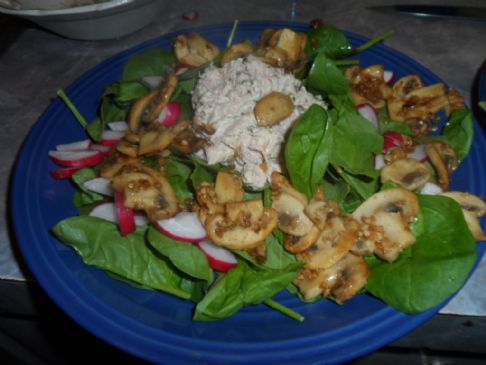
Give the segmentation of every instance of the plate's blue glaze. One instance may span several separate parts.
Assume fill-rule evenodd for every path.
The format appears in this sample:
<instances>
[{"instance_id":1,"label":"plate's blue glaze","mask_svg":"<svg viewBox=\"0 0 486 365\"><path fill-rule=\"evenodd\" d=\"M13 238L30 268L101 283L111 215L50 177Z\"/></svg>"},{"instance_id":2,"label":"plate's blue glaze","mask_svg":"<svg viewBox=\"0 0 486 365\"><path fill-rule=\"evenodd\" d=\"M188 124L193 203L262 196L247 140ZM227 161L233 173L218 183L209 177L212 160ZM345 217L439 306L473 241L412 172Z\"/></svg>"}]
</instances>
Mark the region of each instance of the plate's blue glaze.
<instances>
[{"instance_id":1,"label":"plate's blue glaze","mask_svg":"<svg viewBox=\"0 0 486 365\"><path fill-rule=\"evenodd\" d=\"M276 299L302 313L306 318L304 324L294 321L262 305L245 309L230 319L209 323L199 323L191 320L193 304L162 293L134 288L113 279L100 270L85 265L74 251L54 238L49 229L61 219L77 214L72 202L73 187L67 181L55 181L48 172L56 168L46 155L55 145L86 138L85 133L65 106L57 99L48 108L33 128L20 154L13 181L12 210L17 238L27 262L40 283L52 299L82 326L118 348L150 361L175 364L233 364L280 363L317 364L342 362L370 352L409 332L435 314L438 308L413 316L398 312L366 294L362 294L342 306L326 301L306 305L288 293L280 293ZM124 63L133 54L155 47L171 48L171 42L178 33L173 33L145 43L110 58L84 75L68 88L67 92L88 120L95 118L98 100L105 86L120 78ZM475 142L471 152L454 176L453 188L486 195L486 173L480 157L485 155L486 139L481 129L476 128ZM358 56L363 65L384 64L386 69L394 70L399 77L412 73L419 73L427 84L441 81L435 75L408 57L383 45L378 45ZM275 22L246 22L239 25L234 41L256 40L260 31L266 28L287 26L304 31L308 28L302 24ZM201 27L199 32L218 45L225 46L232 24ZM356 35L347 34L354 45L364 43L366 39Z\"/></svg>"}]
</instances>

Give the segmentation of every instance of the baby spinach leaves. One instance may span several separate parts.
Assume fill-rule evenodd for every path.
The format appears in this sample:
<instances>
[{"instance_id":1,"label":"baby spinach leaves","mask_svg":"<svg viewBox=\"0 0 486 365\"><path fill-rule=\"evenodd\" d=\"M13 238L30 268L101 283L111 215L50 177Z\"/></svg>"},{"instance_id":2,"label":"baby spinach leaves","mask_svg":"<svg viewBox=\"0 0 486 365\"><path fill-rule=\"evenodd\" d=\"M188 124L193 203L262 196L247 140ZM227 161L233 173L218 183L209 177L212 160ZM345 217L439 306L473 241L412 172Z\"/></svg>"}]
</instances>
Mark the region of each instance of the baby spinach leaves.
<instances>
[{"instance_id":1,"label":"baby spinach leaves","mask_svg":"<svg viewBox=\"0 0 486 365\"><path fill-rule=\"evenodd\" d=\"M417 238L417 242L403 253L394 263L386 263L374 258L369 260L372 270L366 289L371 293L397 309L409 313L418 313L437 306L457 291L463 284L471 271L476 260L477 253L476 244L464 220L461 208L456 202L449 198L440 196L419 196L420 214L417 221L414 225L414 233Z\"/></svg>"},{"instance_id":2,"label":"baby spinach leaves","mask_svg":"<svg viewBox=\"0 0 486 365\"><path fill-rule=\"evenodd\" d=\"M151 76L158 75L163 76L174 67L176 60L174 54L171 52L166 51L162 49L157 48L155 49L151 49L139 54L130 57L124 68L122 79L124 81L137 81L146 76Z\"/></svg>"}]
</instances>

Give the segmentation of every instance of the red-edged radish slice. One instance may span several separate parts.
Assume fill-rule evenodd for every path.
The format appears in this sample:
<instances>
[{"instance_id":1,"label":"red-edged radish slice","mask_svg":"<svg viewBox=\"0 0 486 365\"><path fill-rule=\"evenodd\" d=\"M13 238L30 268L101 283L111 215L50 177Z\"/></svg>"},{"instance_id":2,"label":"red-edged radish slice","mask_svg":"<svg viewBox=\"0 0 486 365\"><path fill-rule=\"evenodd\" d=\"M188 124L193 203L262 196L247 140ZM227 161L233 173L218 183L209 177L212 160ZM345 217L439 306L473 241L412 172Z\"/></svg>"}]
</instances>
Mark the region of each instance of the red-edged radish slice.
<instances>
[{"instance_id":1,"label":"red-edged radish slice","mask_svg":"<svg viewBox=\"0 0 486 365\"><path fill-rule=\"evenodd\" d=\"M71 178L73 174L80 170L82 168L72 167L67 167L69 168L64 168L56 170L50 171L51 176L55 178L56 179L67 179Z\"/></svg>"},{"instance_id":2,"label":"red-edged radish slice","mask_svg":"<svg viewBox=\"0 0 486 365\"><path fill-rule=\"evenodd\" d=\"M424 162L428 160L428 157L425 149L425 145L421 144L419 145L415 145L414 147L414 151L407 154L407 157L413 159L418 160L416 161Z\"/></svg>"},{"instance_id":3,"label":"red-edged radish slice","mask_svg":"<svg viewBox=\"0 0 486 365\"><path fill-rule=\"evenodd\" d=\"M176 240L187 242L198 242L204 240L206 237L206 231L204 227L201 223L196 213L192 212L181 212L173 217L167 219L163 219L156 222L156 227L163 233Z\"/></svg>"},{"instance_id":4,"label":"red-edged radish slice","mask_svg":"<svg viewBox=\"0 0 486 365\"><path fill-rule=\"evenodd\" d=\"M152 76L146 76L142 77L142 82L147 85L150 89L154 89L158 87L162 82L164 79L164 77L156 75Z\"/></svg>"},{"instance_id":5,"label":"red-edged radish slice","mask_svg":"<svg viewBox=\"0 0 486 365\"><path fill-rule=\"evenodd\" d=\"M229 250L225 248L214 245L210 240L205 240L198 243L198 247L205 253L210 267L218 271L225 272L237 266L237 260L234 254Z\"/></svg>"},{"instance_id":6,"label":"red-edged radish slice","mask_svg":"<svg viewBox=\"0 0 486 365\"><path fill-rule=\"evenodd\" d=\"M86 150L90 149L91 145L92 145L92 141L88 139L84 140L83 140L70 143L66 144L61 144L56 146L56 150L59 151L69 151Z\"/></svg>"},{"instance_id":7,"label":"red-edged radish slice","mask_svg":"<svg viewBox=\"0 0 486 365\"><path fill-rule=\"evenodd\" d=\"M91 149L92 150L98 151L102 153L104 157L110 153L112 147L110 146L105 146L98 144L92 144Z\"/></svg>"},{"instance_id":8,"label":"red-edged radish slice","mask_svg":"<svg viewBox=\"0 0 486 365\"><path fill-rule=\"evenodd\" d=\"M93 166L98 164L103 161L103 155L100 151L92 150L82 150L80 151L49 151L48 154L51 159L55 162L62 166L69 167L73 167L80 168Z\"/></svg>"},{"instance_id":9,"label":"red-edged radish slice","mask_svg":"<svg viewBox=\"0 0 486 365\"><path fill-rule=\"evenodd\" d=\"M182 15L182 19L188 21L194 21L198 19L199 17L199 13L196 11L190 11L186 13L185 13Z\"/></svg>"},{"instance_id":10,"label":"red-edged radish slice","mask_svg":"<svg viewBox=\"0 0 486 365\"><path fill-rule=\"evenodd\" d=\"M384 135L384 152L386 152L390 149L396 147L402 147L404 143L404 140L402 135L396 132L392 131L386 131Z\"/></svg>"},{"instance_id":11,"label":"red-edged radish slice","mask_svg":"<svg viewBox=\"0 0 486 365\"><path fill-rule=\"evenodd\" d=\"M374 162L374 166L376 170L378 170L382 169L385 165L384 157L383 154L379 154L375 156Z\"/></svg>"},{"instance_id":12,"label":"red-edged radish slice","mask_svg":"<svg viewBox=\"0 0 486 365\"><path fill-rule=\"evenodd\" d=\"M101 139L100 144L106 146L112 146L120 142L120 141L123 137L125 134L124 132L108 130L104 130L102 134L102 138Z\"/></svg>"},{"instance_id":13,"label":"red-edged radish slice","mask_svg":"<svg viewBox=\"0 0 486 365\"><path fill-rule=\"evenodd\" d=\"M105 202L107 203L102 203L96 206L89 214L89 216L92 216L100 218L114 223L118 223L118 219L116 206L114 203L110 202Z\"/></svg>"},{"instance_id":14,"label":"red-edged radish slice","mask_svg":"<svg viewBox=\"0 0 486 365\"><path fill-rule=\"evenodd\" d=\"M111 180L102 177L98 177L84 182L83 185L85 188L96 193L97 193L108 196L113 196L113 192L111 184Z\"/></svg>"},{"instance_id":15,"label":"red-edged radish slice","mask_svg":"<svg viewBox=\"0 0 486 365\"><path fill-rule=\"evenodd\" d=\"M109 129L116 132L124 132L128 130L129 128L128 123L124 121L115 121L108 123L108 125Z\"/></svg>"},{"instance_id":16,"label":"red-edged radish slice","mask_svg":"<svg viewBox=\"0 0 486 365\"><path fill-rule=\"evenodd\" d=\"M114 195L116 208L118 219L120 230L123 236L125 236L135 231L136 227L134 214L133 210L124 206L123 201L123 196L121 192L115 192Z\"/></svg>"},{"instance_id":17,"label":"red-edged radish slice","mask_svg":"<svg viewBox=\"0 0 486 365\"><path fill-rule=\"evenodd\" d=\"M362 104L357 107L358 111L361 115L362 116L369 121L377 128L379 128L379 119L377 114L375 110L371 105L367 104Z\"/></svg>"},{"instance_id":18,"label":"red-edged radish slice","mask_svg":"<svg viewBox=\"0 0 486 365\"><path fill-rule=\"evenodd\" d=\"M166 127L172 127L177 121L181 112L181 107L179 103L177 102L169 102L166 107L162 110L157 119L156 122L161 124L165 126Z\"/></svg>"},{"instance_id":19,"label":"red-edged radish slice","mask_svg":"<svg viewBox=\"0 0 486 365\"><path fill-rule=\"evenodd\" d=\"M422 188L420 191L421 194L428 195L437 195L443 192L443 189L438 185L434 183L428 182L422 187Z\"/></svg>"},{"instance_id":20,"label":"red-edged radish slice","mask_svg":"<svg viewBox=\"0 0 486 365\"><path fill-rule=\"evenodd\" d=\"M389 85L393 84L392 83L395 78L394 72L389 70L385 70L384 73L384 82Z\"/></svg>"}]
</instances>

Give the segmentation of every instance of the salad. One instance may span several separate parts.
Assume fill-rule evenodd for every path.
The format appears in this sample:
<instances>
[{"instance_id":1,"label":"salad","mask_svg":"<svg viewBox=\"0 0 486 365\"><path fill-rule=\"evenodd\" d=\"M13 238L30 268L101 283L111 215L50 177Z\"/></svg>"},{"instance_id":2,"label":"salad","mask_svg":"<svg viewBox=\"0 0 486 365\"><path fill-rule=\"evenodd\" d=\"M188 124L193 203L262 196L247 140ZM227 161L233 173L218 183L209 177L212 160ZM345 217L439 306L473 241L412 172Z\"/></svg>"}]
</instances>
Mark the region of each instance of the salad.
<instances>
[{"instance_id":1,"label":"salad","mask_svg":"<svg viewBox=\"0 0 486 365\"><path fill-rule=\"evenodd\" d=\"M111 275L132 284L162 291L195 302L194 320L215 320L231 316L244 306L263 303L301 321L303 316L271 299L276 293L287 289L305 301L329 299L341 304L365 291L404 312L415 313L434 307L450 296L464 283L476 260L475 241L486 239L478 219L486 213L485 201L469 193L449 191L450 176L469 151L473 138L472 115L457 92L441 84L425 85L416 74L395 80L394 72L379 65L361 65L351 57L384 39L389 33L354 49L340 30L314 21L306 34L285 28L265 30L256 44L249 42L232 44L236 23L225 50L220 49L195 32L176 37L173 50L152 49L132 57L125 66L122 79L107 87L100 101L99 118L88 124L63 92L58 93L88 132L89 139L57 146L48 156L63 167L51 173L56 179L70 178L78 187L73 200L80 214L63 220L53 227L54 235L77 251L85 263L102 268ZM441 115L449 121L442 127Z\"/></svg>"}]
</instances>

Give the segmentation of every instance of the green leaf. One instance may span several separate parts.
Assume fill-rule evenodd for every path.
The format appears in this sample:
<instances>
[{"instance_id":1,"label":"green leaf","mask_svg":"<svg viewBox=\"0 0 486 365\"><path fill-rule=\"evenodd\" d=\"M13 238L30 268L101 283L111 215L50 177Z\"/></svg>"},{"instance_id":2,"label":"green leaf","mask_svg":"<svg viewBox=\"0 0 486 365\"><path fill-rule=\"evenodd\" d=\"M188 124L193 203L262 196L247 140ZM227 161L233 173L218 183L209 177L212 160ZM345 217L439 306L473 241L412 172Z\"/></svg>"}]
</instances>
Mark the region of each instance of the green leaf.
<instances>
[{"instance_id":1,"label":"green leaf","mask_svg":"<svg viewBox=\"0 0 486 365\"><path fill-rule=\"evenodd\" d=\"M130 57L124 68L122 79L122 81L136 81L146 76L153 76L158 75L163 76L174 67L176 59L172 52L169 52L162 49L151 49L141 53Z\"/></svg>"},{"instance_id":2,"label":"green leaf","mask_svg":"<svg viewBox=\"0 0 486 365\"><path fill-rule=\"evenodd\" d=\"M461 208L456 202L449 198L441 196L419 196L420 212L417 222L414 227L417 241L414 245L402 253L395 263L384 263L377 259L371 259L372 272L367 284L367 290L380 299L399 310L409 313L418 313L434 307L443 302L453 294L463 285L474 265L477 255L476 243L465 222Z\"/></svg>"},{"instance_id":3,"label":"green leaf","mask_svg":"<svg viewBox=\"0 0 486 365\"><path fill-rule=\"evenodd\" d=\"M192 168L185 163L175 159L171 158L167 158L164 168L171 186L173 187L180 203L184 203L189 199L193 199L193 191L191 190L190 179L192 172Z\"/></svg>"},{"instance_id":4,"label":"green leaf","mask_svg":"<svg viewBox=\"0 0 486 365\"><path fill-rule=\"evenodd\" d=\"M326 94L333 95L350 95L350 82L347 80L342 71L332 60L321 53L317 55L309 72L307 81L307 85L313 89L325 92Z\"/></svg>"},{"instance_id":5,"label":"green leaf","mask_svg":"<svg viewBox=\"0 0 486 365\"><path fill-rule=\"evenodd\" d=\"M389 131L393 131L405 135L410 136L414 135L413 134L412 130L406 123L392 120L389 116L387 109L385 107L379 111L380 128L380 132L383 134Z\"/></svg>"},{"instance_id":6,"label":"green leaf","mask_svg":"<svg viewBox=\"0 0 486 365\"><path fill-rule=\"evenodd\" d=\"M478 104L480 108L484 111L486 111L486 101L480 101Z\"/></svg>"},{"instance_id":7,"label":"green leaf","mask_svg":"<svg viewBox=\"0 0 486 365\"><path fill-rule=\"evenodd\" d=\"M331 134L326 134L328 115L326 110L317 105L312 105L299 119L293 127L289 135L285 148L285 159L286 165L292 184L299 190L311 198L315 192L320 181L324 175L328 163L330 147L332 143Z\"/></svg>"},{"instance_id":8,"label":"green leaf","mask_svg":"<svg viewBox=\"0 0 486 365\"><path fill-rule=\"evenodd\" d=\"M438 136L430 136L429 139L442 141L448 144L455 152L459 161L462 161L468 154L474 139L474 134L473 115L471 110L467 109L461 109L455 111L452 113L448 123L444 129L442 135Z\"/></svg>"},{"instance_id":9,"label":"green leaf","mask_svg":"<svg viewBox=\"0 0 486 365\"><path fill-rule=\"evenodd\" d=\"M363 175L354 175L344 171L342 175L343 178L349 185L364 201L372 195L378 190L380 171L376 170L372 170Z\"/></svg>"},{"instance_id":10,"label":"green leaf","mask_svg":"<svg viewBox=\"0 0 486 365\"><path fill-rule=\"evenodd\" d=\"M147 94L149 88L142 83L138 81L123 81L121 82L117 82L111 85L108 92L114 96L114 100L120 103L132 102L138 99Z\"/></svg>"},{"instance_id":11,"label":"green leaf","mask_svg":"<svg viewBox=\"0 0 486 365\"><path fill-rule=\"evenodd\" d=\"M118 229L117 225L99 218L87 216L78 216L65 219L53 227L53 232L60 240L74 248L86 264L95 266L108 271L144 286L161 290L186 299L190 297L191 293L185 291L180 287L181 276L165 261L160 258L145 242L145 228L139 228L133 233L123 237Z\"/></svg>"},{"instance_id":12,"label":"green leaf","mask_svg":"<svg viewBox=\"0 0 486 365\"><path fill-rule=\"evenodd\" d=\"M87 181L98 177L96 173L93 169L89 168L83 168L75 173L72 177L73 182L75 183L80 190L79 194L76 195L75 206L79 208L79 207L101 201L105 199L103 195L96 193L85 188L83 184Z\"/></svg>"},{"instance_id":13,"label":"green leaf","mask_svg":"<svg viewBox=\"0 0 486 365\"><path fill-rule=\"evenodd\" d=\"M314 59L319 54L323 54L327 57L332 58L338 58L348 54L351 52L351 46L345 34L338 29L332 26L327 25L309 30L307 36L307 41L305 49L309 59Z\"/></svg>"},{"instance_id":14,"label":"green leaf","mask_svg":"<svg viewBox=\"0 0 486 365\"><path fill-rule=\"evenodd\" d=\"M190 243L177 241L172 239L158 231L154 228L150 226L147 236L149 242L159 253L168 258L173 265L183 272L192 277L198 279L205 280L209 283L213 282L214 274L208 263L206 256L196 245Z\"/></svg>"}]
</instances>

